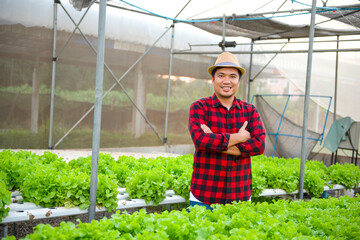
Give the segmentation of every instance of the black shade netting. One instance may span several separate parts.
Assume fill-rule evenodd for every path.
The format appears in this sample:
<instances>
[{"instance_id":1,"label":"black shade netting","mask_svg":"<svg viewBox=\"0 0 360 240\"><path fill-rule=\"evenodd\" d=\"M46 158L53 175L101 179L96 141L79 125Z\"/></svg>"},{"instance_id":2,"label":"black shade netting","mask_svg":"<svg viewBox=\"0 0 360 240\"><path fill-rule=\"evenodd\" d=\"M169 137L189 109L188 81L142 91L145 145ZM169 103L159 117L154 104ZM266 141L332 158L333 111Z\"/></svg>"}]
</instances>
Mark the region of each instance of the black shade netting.
<instances>
[{"instance_id":1,"label":"black shade netting","mask_svg":"<svg viewBox=\"0 0 360 240\"><path fill-rule=\"evenodd\" d=\"M270 156L289 158L301 157L302 128L302 127L285 117L282 118L282 114L277 111L265 100L263 96L256 95L256 106L267 133L265 141L266 141L265 155ZM321 135L313 131L307 130L306 155L307 159L312 150L316 144Z\"/></svg>"}]
</instances>

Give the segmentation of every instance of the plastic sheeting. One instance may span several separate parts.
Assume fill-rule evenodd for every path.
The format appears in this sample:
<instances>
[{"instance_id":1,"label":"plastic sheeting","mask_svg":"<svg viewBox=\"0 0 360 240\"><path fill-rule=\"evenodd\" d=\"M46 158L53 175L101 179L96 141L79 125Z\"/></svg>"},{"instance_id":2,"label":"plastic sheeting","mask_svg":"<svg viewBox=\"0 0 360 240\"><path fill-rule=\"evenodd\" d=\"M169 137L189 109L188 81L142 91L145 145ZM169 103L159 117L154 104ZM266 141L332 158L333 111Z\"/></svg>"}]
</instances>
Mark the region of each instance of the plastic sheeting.
<instances>
[{"instance_id":1,"label":"plastic sheeting","mask_svg":"<svg viewBox=\"0 0 360 240\"><path fill-rule=\"evenodd\" d=\"M344 118L336 119L331 126L327 135L325 139L324 146L332 152L335 152L338 148L339 145L341 141L346 139L345 133L346 135L346 133L349 129L351 125L354 121L351 117L346 117Z\"/></svg>"},{"instance_id":2,"label":"plastic sheeting","mask_svg":"<svg viewBox=\"0 0 360 240\"><path fill-rule=\"evenodd\" d=\"M0 109L3 114L0 117L0 142L2 147L11 148L47 148L50 95L53 32L52 25L53 2L45 1L2 0L0 11L0 74L1 80ZM56 62L54 143L92 106L93 102L96 56L77 30ZM124 73L155 39L159 37L173 22L116 9L109 8L107 17L106 46L105 60L118 78ZM216 60L216 55L201 54L203 55L174 55L173 77L171 83L168 144L192 144L187 128L187 118L189 105L197 99L211 95L213 91L207 69ZM144 106L144 112L161 136L164 130L165 108L171 37L169 32L143 60L121 81L131 96ZM136 111L118 85L103 101L103 107L101 147L149 146L162 144L144 121L140 120L141 129L136 129L135 121L139 121ZM303 90L306 70L306 54L279 54L251 85L252 93L291 93ZM358 92L360 63L359 54L339 53L339 75L338 114L360 120L360 108L354 108L352 103L360 101ZM187 24L177 23L175 27L175 50L190 49L207 51L220 50L217 45L221 38ZM312 94L332 95L334 91L334 71L335 53L314 55ZM59 146L59 148L91 148L92 116L88 116ZM81 29L96 48L98 5L94 4L80 25ZM58 54L74 27L74 25L68 18L62 9L58 6L58 23L57 50ZM272 58L272 54L255 54L253 58L252 77ZM77 23L86 9L77 11L66 1L61 1ZM37 105L38 129L37 133L29 133L33 112L31 108ZM249 70L249 54L237 54L240 64ZM115 83L109 73L105 70L104 91ZM235 48L229 48L228 51L249 51L250 45L239 45ZM255 45L254 50L268 50L271 46L262 46ZM249 43L249 39L239 38L230 38L237 41ZM215 44L215 46L196 47L192 44ZM281 45L272 45L274 49L279 49ZM135 130L142 137L134 137ZM289 45L284 49L296 49ZM280 84L287 81L288 86ZM242 98L240 90L237 97Z\"/></svg>"}]
</instances>

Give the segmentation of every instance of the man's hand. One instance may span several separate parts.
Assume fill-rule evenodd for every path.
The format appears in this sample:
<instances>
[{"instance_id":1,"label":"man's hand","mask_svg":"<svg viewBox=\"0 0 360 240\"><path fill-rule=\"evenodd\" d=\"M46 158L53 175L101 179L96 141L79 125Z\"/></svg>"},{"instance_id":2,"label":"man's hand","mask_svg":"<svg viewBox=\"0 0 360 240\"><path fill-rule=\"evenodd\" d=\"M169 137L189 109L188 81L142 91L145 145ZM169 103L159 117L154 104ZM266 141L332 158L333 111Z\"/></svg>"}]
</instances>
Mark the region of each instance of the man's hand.
<instances>
[{"instance_id":1,"label":"man's hand","mask_svg":"<svg viewBox=\"0 0 360 240\"><path fill-rule=\"evenodd\" d=\"M227 151L223 151L221 152L229 155L234 155L238 156L242 154L241 153L238 147L234 146L230 146L232 147L229 147Z\"/></svg>"},{"instance_id":2,"label":"man's hand","mask_svg":"<svg viewBox=\"0 0 360 240\"><path fill-rule=\"evenodd\" d=\"M213 133L211 129L206 125L205 124L201 124L201 129L206 133Z\"/></svg>"},{"instance_id":3,"label":"man's hand","mask_svg":"<svg viewBox=\"0 0 360 240\"><path fill-rule=\"evenodd\" d=\"M241 153L238 147L234 146L230 146L232 147L229 147L227 151L222 151L222 153L223 153L231 155L241 155ZM201 124L200 126L202 130L206 133L213 133L211 129L206 125L205 124ZM246 130L242 130L242 131L246 131L247 132ZM246 124L247 126L247 121ZM245 129L246 125L244 128ZM241 128L239 131L240 132Z\"/></svg>"},{"instance_id":4,"label":"man's hand","mask_svg":"<svg viewBox=\"0 0 360 240\"><path fill-rule=\"evenodd\" d=\"M246 128L248 124L248 123L249 122L245 121L242 127L239 129L238 134L239 134L241 139L242 139L242 142L244 142L250 139L251 137L250 133L246 130Z\"/></svg>"},{"instance_id":5,"label":"man's hand","mask_svg":"<svg viewBox=\"0 0 360 240\"><path fill-rule=\"evenodd\" d=\"M246 130L248 123L246 120L241 128L240 128L238 132L234 134L230 134L230 140L229 138L228 148L229 148L238 144L241 143L248 141L251 137L250 133Z\"/></svg>"}]
</instances>

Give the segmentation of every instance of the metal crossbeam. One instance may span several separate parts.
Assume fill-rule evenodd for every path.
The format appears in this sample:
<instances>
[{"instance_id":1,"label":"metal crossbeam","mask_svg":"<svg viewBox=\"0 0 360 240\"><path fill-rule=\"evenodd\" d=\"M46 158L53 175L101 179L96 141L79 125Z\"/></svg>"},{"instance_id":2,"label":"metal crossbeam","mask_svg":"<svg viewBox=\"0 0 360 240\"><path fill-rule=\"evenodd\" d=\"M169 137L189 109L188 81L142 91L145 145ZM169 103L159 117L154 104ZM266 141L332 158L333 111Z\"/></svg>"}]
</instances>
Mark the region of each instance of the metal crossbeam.
<instances>
[{"instance_id":1,"label":"metal crossbeam","mask_svg":"<svg viewBox=\"0 0 360 240\"><path fill-rule=\"evenodd\" d=\"M127 71L118 79L117 78L105 61L104 65L116 82L110 88L102 97L103 98L117 85L119 85L131 102L145 120L161 141L163 141L163 139L153 126L148 119L142 112L121 83L120 82L140 61L155 45L170 29L172 27L168 27L164 32L145 52L141 55ZM75 124L71 127L69 131L65 133L65 135L51 148L56 148L70 133L70 132L78 126L86 116L88 116L94 108L94 104ZM65 11L65 12L69 18L73 23L75 25L75 29L77 29L91 48L96 55L98 53L90 41L81 30L78 25L67 11Z\"/></svg>"}]
</instances>

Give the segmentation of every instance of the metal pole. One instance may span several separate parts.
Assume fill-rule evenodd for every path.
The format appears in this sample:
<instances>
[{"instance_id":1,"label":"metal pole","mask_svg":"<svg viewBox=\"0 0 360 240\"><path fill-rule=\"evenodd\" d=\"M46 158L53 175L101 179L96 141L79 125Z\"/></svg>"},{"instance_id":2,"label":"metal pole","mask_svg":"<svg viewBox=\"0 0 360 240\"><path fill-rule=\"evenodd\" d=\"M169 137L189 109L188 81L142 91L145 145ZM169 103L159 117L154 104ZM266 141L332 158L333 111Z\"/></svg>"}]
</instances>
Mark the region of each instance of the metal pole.
<instances>
[{"instance_id":1,"label":"metal pole","mask_svg":"<svg viewBox=\"0 0 360 240\"><path fill-rule=\"evenodd\" d=\"M225 50L225 45L226 29L226 24L225 13L223 16L222 26L223 24L222 29L222 46L221 46L223 53Z\"/></svg>"},{"instance_id":2,"label":"metal pole","mask_svg":"<svg viewBox=\"0 0 360 240\"><path fill-rule=\"evenodd\" d=\"M334 122L336 120L337 108L337 95L338 79L338 57L339 53L337 51L336 54L336 58L335 75L335 81L334 98L334 114L333 118ZM337 36L337 49L339 49L339 36Z\"/></svg>"},{"instance_id":3,"label":"metal pole","mask_svg":"<svg viewBox=\"0 0 360 240\"><path fill-rule=\"evenodd\" d=\"M310 87L311 77L312 63L313 45L315 25L315 18L316 14L315 10L316 6L316 0L313 0L312 2L311 19L309 35L309 40L310 38L309 45L307 65L306 83L305 92L304 111L303 120L302 137L301 152L301 156L300 175L299 198L299 199L303 199L304 176L305 168L306 149L307 131L308 119L309 99Z\"/></svg>"},{"instance_id":4,"label":"metal pole","mask_svg":"<svg viewBox=\"0 0 360 240\"><path fill-rule=\"evenodd\" d=\"M100 141L101 119L102 97L103 85L104 65L105 43L105 32L106 10L106 0L100 0L99 8L98 33L97 61L96 68L96 80L95 97L94 120L93 132L92 155L91 173L90 192L90 205L88 213L88 222L90 222L95 218L96 206L97 181L98 175L98 167L99 149Z\"/></svg>"},{"instance_id":5,"label":"metal pole","mask_svg":"<svg viewBox=\"0 0 360 240\"><path fill-rule=\"evenodd\" d=\"M53 40L52 69L51 91L50 110L49 130L48 149L52 149L52 137L53 123L54 105L54 101L55 81L56 61L57 60L56 55L56 51L57 31L57 3L58 2L54 1L53 18Z\"/></svg>"},{"instance_id":6,"label":"metal pole","mask_svg":"<svg viewBox=\"0 0 360 240\"><path fill-rule=\"evenodd\" d=\"M182 11L186 8L191 1L192 0L189 0L184 6L177 14L175 17L176 18L180 15ZM153 16L153 15L152 14L152 16Z\"/></svg>"},{"instance_id":7,"label":"metal pole","mask_svg":"<svg viewBox=\"0 0 360 240\"><path fill-rule=\"evenodd\" d=\"M169 104L170 98L170 94L171 80L173 61L173 53L172 55L174 44L174 22L171 27L172 27L171 42L170 56L169 65L169 76L167 86L167 98L166 105L165 120L165 124L164 137L163 141L164 145L167 145L167 138L168 120Z\"/></svg>"},{"instance_id":8,"label":"metal pole","mask_svg":"<svg viewBox=\"0 0 360 240\"><path fill-rule=\"evenodd\" d=\"M172 31L171 38L170 58L169 61L169 76L167 86L167 99L166 103L165 120L164 138L163 141L164 145L167 146L167 137L168 119L169 106L170 96L171 78L172 73L173 59L173 53L172 55L174 44L174 31L175 23L173 20L173 24L171 26ZM176 19L181 13L187 6L191 1L192 0L189 0L184 6L177 14L175 17Z\"/></svg>"},{"instance_id":9,"label":"metal pole","mask_svg":"<svg viewBox=\"0 0 360 240\"><path fill-rule=\"evenodd\" d=\"M270 51L252 51L254 52L248 51L230 51L234 54L273 54L277 53L281 54L290 53L308 53L308 50L287 50L283 51L275 50L277 51L272 50ZM333 52L356 52L360 51L360 48L348 48L344 49L319 49L313 50L314 53ZM215 55L220 54L223 52L219 51L174 51L173 54L202 54Z\"/></svg>"},{"instance_id":10,"label":"metal pole","mask_svg":"<svg viewBox=\"0 0 360 240\"><path fill-rule=\"evenodd\" d=\"M295 41L291 42L287 41L288 42L262 42L254 43L254 45L273 45L288 44L286 43L292 44L309 43L309 41ZM218 44L189 44L191 47L196 46L218 46ZM314 41L314 43L320 43L324 42L326 43L337 42L337 40L317 40L319 41ZM339 42L347 42L360 41L360 39L344 39ZM250 43L236 43L237 46L244 45L251 45L251 41ZM264 39L263 41L265 41ZM269 41L268 39L267 41Z\"/></svg>"},{"instance_id":11,"label":"metal pole","mask_svg":"<svg viewBox=\"0 0 360 240\"><path fill-rule=\"evenodd\" d=\"M251 52L250 57L249 69L248 78L248 85L244 87L247 87L246 94L246 101L249 101L250 97L250 91L251 86L250 86L252 81L251 77L253 61L253 53L252 55L254 45L254 41L255 40L251 39L251 44L250 48Z\"/></svg>"}]
</instances>

